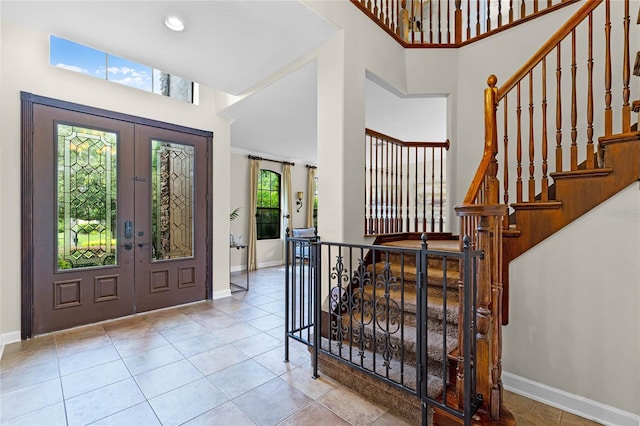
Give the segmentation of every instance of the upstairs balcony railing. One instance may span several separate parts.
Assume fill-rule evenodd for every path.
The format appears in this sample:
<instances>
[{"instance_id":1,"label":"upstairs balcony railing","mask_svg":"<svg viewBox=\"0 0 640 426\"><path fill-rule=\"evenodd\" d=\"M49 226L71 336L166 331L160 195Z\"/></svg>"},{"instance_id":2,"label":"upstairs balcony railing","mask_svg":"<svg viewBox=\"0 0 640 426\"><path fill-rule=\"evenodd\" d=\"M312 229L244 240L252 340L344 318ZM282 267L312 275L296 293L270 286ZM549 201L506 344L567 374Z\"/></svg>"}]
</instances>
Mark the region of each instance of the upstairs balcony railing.
<instances>
[{"instance_id":1,"label":"upstairs balcony railing","mask_svg":"<svg viewBox=\"0 0 640 426\"><path fill-rule=\"evenodd\" d=\"M580 0L350 0L386 31L405 47L457 47L468 43L558 9Z\"/></svg>"},{"instance_id":2,"label":"upstairs balcony railing","mask_svg":"<svg viewBox=\"0 0 640 426\"><path fill-rule=\"evenodd\" d=\"M375 235L412 232L444 232L446 219L446 152L449 148L449 141L439 142L405 142L366 128L365 151L365 235Z\"/></svg>"}]
</instances>

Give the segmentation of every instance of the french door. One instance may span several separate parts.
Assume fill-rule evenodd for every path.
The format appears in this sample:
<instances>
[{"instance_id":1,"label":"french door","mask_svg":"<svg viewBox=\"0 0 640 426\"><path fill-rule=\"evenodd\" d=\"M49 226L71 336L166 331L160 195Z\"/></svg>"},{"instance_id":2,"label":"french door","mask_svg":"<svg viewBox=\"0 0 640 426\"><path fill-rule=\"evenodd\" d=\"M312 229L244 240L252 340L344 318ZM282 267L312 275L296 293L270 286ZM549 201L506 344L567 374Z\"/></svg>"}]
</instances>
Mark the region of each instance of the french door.
<instances>
[{"instance_id":1,"label":"french door","mask_svg":"<svg viewBox=\"0 0 640 426\"><path fill-rule=\"evenodd\" d=\"M23 212L23 255L30 255L28 265L23 265L23 337L204 299L211 293L210 255L209 157L210 133L193 131L140 119L83 108L62 108L57 105L31 103L25 120L25 103L23 98L23 124L30 119L32 126L32 139L23 143L23 187L32 185L31 204L30 217Z\"/></svg>"}]
</instances>

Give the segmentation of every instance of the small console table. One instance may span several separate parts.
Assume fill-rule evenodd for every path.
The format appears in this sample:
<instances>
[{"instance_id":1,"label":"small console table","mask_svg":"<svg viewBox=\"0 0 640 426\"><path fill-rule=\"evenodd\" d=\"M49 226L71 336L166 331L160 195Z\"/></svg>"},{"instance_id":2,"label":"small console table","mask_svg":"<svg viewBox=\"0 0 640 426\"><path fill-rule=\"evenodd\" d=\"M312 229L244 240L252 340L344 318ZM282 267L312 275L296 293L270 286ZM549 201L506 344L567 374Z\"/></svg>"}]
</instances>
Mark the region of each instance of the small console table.
<instances>
[{"instance_id":1,"label":"small console table","mask_svg":"<svg viewBox=\"0 0 640 426\"><path fill-rule=\"evenodd\" d=\"M231 277L230 280L231 292L233 293L241 291L249 291L249 273L248 266L249 266L247 245L241 244L236 244L234 245L230 245L230 248L238 250L245 249L246 251L246 263L245 267L246 279L246 287L231 281Z\"/></svg>"}]
</instances>

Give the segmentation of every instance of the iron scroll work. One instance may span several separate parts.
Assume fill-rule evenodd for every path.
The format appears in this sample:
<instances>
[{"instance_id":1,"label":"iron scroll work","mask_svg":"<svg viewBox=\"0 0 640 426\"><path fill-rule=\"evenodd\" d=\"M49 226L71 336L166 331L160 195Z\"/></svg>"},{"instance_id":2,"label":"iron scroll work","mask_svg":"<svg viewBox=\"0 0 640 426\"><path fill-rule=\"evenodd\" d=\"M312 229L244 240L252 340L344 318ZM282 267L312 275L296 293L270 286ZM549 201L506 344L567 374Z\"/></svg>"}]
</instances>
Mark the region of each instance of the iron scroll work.
<instances>
[{"instance_id":1,"label":"iron scroll work","mask_svg":"<svg viewBox=\"0 0 640 426\"><path fill-rule=\"evenodd\" d=\"M476 269L483 252L471 249L468 237L461 252L429 250L425 233L420 248L410 248L325 242L317 238L286 238L285 321L285 361L289 360L289 340L293 339L310 347L314 377L318 377L319 365L327 367L327 361L347 364L352 368L420 399L422 407L422 422L425 426L430 408L436 406L470 424L473 415L483 400L476 393L476 374L472 360L475 353ZM445 396L462 377L464 401L456 405Z\"/></svg>"}]
</instances>

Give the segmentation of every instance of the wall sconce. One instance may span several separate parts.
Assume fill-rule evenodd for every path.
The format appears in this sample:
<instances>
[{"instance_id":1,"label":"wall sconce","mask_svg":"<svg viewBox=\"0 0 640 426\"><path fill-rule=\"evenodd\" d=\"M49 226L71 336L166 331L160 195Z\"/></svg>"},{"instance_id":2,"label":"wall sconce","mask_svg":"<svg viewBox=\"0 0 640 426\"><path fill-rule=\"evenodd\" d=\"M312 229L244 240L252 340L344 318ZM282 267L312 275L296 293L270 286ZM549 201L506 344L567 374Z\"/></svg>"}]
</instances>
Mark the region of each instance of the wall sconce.
<instances>
[{"instance_id":1,"label":"wall sconce","mask_svg":"<svg viewBox=\"0 0 640 426\"><path fill-rule=\"evenodd\" d=\"M296 203L297 207L297 212L299 213L302 206L303 193L302 191L298 191L297 194L297 199Z\"/></svg>"}]
</instances>

